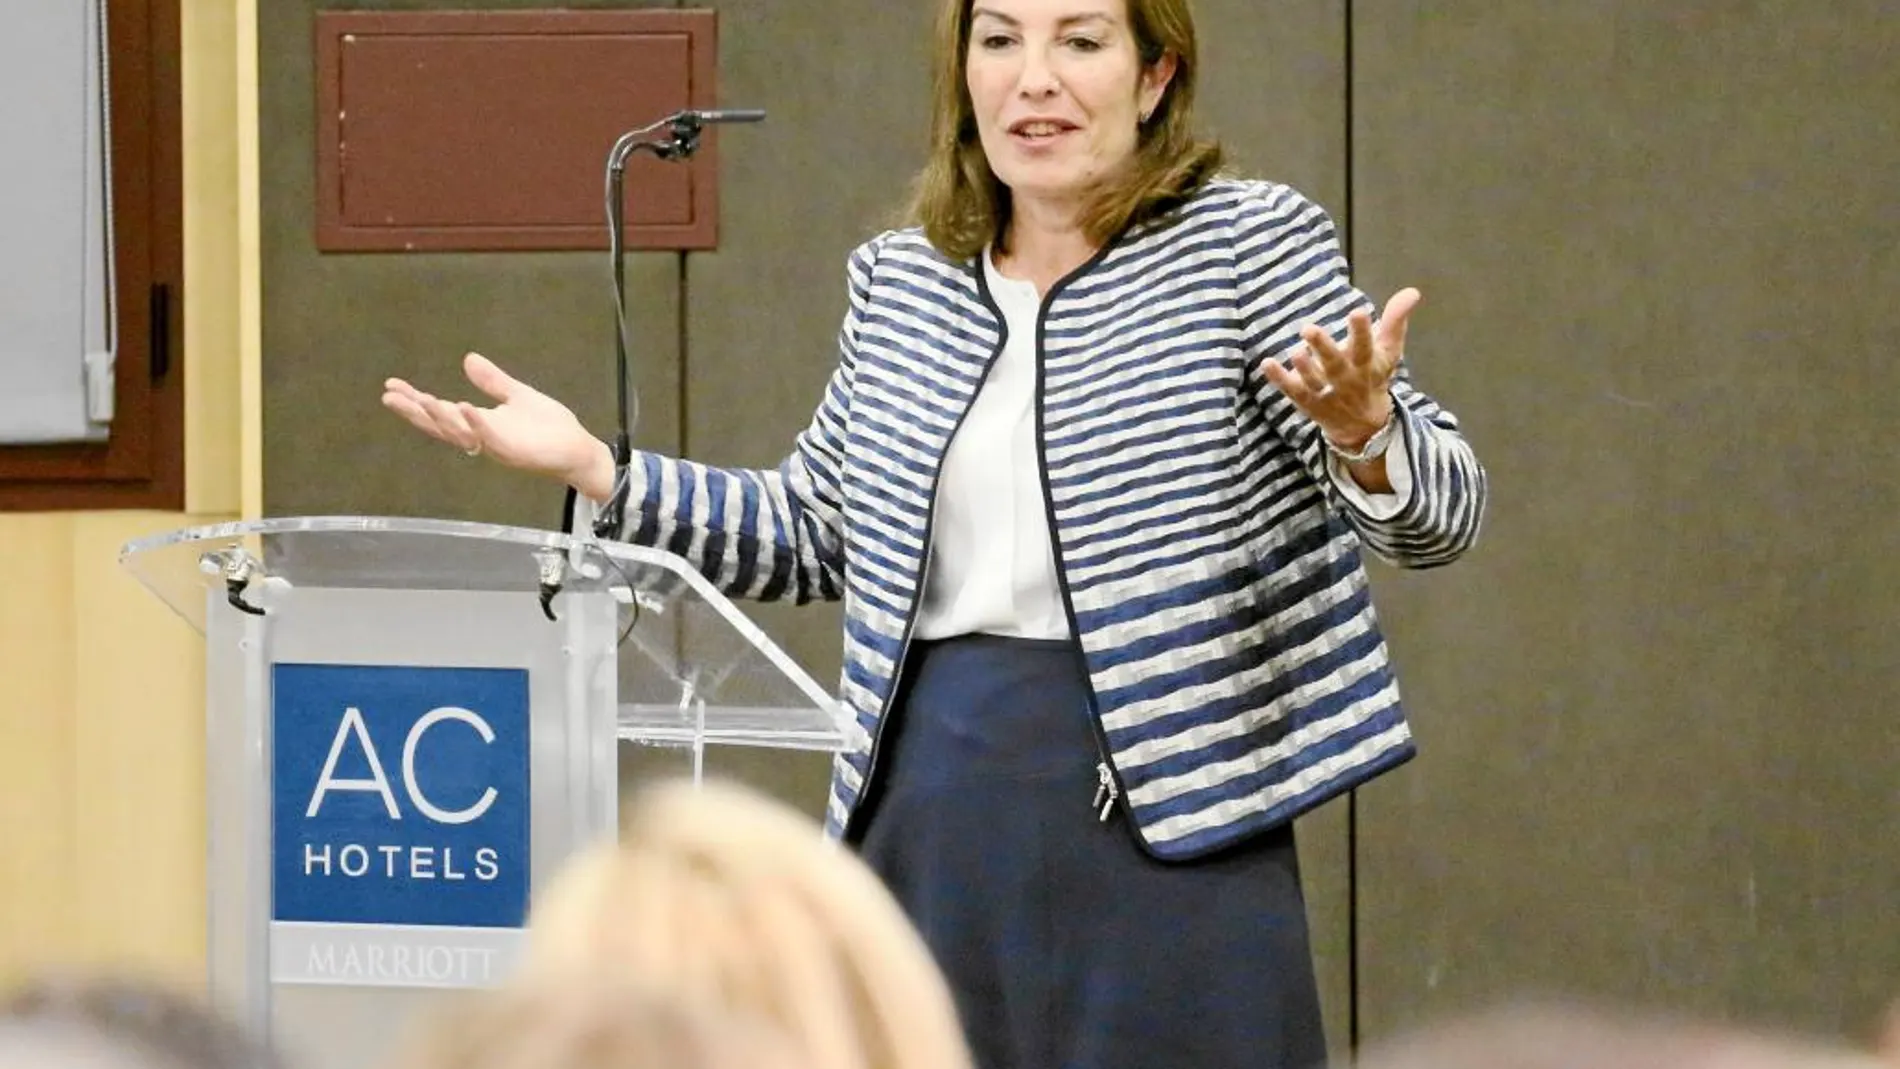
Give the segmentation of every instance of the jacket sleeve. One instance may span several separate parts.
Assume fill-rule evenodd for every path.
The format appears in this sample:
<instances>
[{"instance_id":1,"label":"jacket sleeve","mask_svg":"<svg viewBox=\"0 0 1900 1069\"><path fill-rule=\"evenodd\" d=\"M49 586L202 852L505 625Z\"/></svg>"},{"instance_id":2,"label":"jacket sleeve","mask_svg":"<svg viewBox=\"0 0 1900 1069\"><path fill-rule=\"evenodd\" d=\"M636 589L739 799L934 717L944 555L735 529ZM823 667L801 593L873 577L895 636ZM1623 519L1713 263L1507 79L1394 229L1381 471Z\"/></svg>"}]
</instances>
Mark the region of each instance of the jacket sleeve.
<instances>
[{"instance_id":1,"label":"jacket sleeve","mask_svg":"<svg viewBox=\"0 0 1900 1069\"><path fill-rule=\"evenodd\" d=\"M796 438L793 450L776 468L759 470L717 467L651 453L637 453L630 464L628 504L621 537L629 542L663 548L684 558L727 595L764 601L789 600L799 603L843 598L844 563L841 485L844 444L850 415L858 329L865 313L879 239L855 249L847 264L848 308L838 336L839 360L811 422Z\"/></svg>"},{"instance_id":2,"label":"jacket sleeve","mask_svg":"<svg viewBox=\"0 0 1900 1069\"><path fill-rule=\"evenodd\" d=\"M1337 490L1327 471L1321 430L1266 378L1262 366L1267 359L1286 361L1301 343L1299 328L1314 323L1338 341L1347 338L1347 314L1364 307L1377 318L1378 308L1352 284L1332 220L1324 210L1288 186L1260 182L1249 189L1236 225L1235 249L1240 321L1246 355L1247 386L1276 434L1296 454L1333 505L1347 517L1368 549L1381 559L1399 567L1424 568L1450 563L1469 549L1478 536L1488 494L1487 476L1453 414L1414 386L1408 361L1402 362L1390 386L1411 472L1411 492L1403 507L1389 516L1373 516Z\"/></svg>"}]
</instances>

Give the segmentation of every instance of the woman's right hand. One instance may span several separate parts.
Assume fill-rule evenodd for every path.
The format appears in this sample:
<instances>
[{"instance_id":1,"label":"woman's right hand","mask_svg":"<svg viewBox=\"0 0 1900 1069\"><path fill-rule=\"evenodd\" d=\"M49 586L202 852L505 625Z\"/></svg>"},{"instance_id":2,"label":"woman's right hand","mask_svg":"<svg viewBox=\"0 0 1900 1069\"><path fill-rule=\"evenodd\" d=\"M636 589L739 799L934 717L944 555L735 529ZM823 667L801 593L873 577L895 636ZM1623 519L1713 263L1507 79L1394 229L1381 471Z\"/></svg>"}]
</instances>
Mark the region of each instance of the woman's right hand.
<instances>
[{"instance_id":1,"label":"woman's right hand","mask_svg":"<svg viewBox=\"0 0 1900 1069\"><path fill-rule=\"evenodd\" d=\"M471 384L498 404L484 409L465 401L447 401L420 390L400 378L385 380L382 404L425 433L475 456L484 454L509 467L551 477L572 486L598 503L611 495L616 469L610 448L581 424L568 407L508 375L485 357L471 352L464 359L464 371Z\"/></svg>"}]
</instances>

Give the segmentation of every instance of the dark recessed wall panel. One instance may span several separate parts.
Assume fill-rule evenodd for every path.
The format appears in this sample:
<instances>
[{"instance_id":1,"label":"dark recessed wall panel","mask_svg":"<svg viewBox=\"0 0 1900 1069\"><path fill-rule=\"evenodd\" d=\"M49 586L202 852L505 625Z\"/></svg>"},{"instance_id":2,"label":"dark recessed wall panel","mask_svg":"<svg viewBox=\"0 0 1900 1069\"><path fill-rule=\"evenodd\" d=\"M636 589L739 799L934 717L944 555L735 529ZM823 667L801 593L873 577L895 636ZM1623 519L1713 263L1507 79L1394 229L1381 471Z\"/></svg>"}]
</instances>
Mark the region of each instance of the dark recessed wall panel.
<instances>
[{"instance_id":1,"label":"dark recessed wall panel","mask_svg":"<svg viewBox=\"0 0 1900 1069\"><path fill-rule=\"evenodd\" d=\"M1507 993L1566 992L1822 1030L1859 1031L1900 988L1896 777L1900 651L1886 622L1900 594L1892 525L1900 493L1892 474L1900 223L1892 193L1900 143L1886 135L1900 91L1900 23L1882 3L1704 5L1615 0L1589 6L1533 0L1519 4L1354 5L1354 235L1364 277L1380 292L1415 283L1427 295L1410 335L1421 380L1462 414L1493 475L1494 509L1480 548L1452 570L1380 582L1421 744L1420 760L1360 793L1362 1018L1369 1035Z\"/></svg>"}]
</instances>

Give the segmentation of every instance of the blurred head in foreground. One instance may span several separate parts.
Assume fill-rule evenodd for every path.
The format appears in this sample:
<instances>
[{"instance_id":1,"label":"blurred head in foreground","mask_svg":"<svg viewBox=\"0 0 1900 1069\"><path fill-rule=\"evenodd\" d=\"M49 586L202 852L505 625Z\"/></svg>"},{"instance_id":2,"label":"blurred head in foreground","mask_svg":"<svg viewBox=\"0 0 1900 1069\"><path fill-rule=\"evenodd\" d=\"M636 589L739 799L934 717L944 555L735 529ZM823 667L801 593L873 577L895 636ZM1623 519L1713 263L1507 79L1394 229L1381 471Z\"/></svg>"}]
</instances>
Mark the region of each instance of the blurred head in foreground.
<instances>
[{"instance_id":1,"label":"blurred head in foreground","mask_svg":"<svg viewBox=\"0 0 1900 1069\"><path fill-rule=\"evenodd\" d=\"M818 825L775 801L733 785L667 783L641 794L624 820L619 841L582 854L536 899L522 983L571 983L584 976L668 991L694 1004L728 1010L777 1028L812 1069L969 1069L969 1058L948 989L922 941L876 877L845 849L823 840Z\"/></svg>"},{"instance_id":2,"label":"blurred head in foreground","mask_svg":"<svg viewBox=\"0 0 1900 1069\"><path fill-rule=\"evenodd\" d=\"M432 1016L425 1031L395 1061L393 1069L821 1069L802 1060L792 1042L779 1030L731 1011L693 1004L668 992L609 982L576 982L521 986L479 994L454 1002L445 1013Z\"/></svg>"},{"instance_id":3,"label":"blurred head in foreground","mask_svg":"<svg viewBox=\"0 0 1900 1069\"><path fill-rule=\"evenodd\" d=\"M0 1069L272 1069L275 1063L267 1047L195 999L165 986L133 979L46 979L25 986L0 1001Z\"/></svg>"}]
</instances>

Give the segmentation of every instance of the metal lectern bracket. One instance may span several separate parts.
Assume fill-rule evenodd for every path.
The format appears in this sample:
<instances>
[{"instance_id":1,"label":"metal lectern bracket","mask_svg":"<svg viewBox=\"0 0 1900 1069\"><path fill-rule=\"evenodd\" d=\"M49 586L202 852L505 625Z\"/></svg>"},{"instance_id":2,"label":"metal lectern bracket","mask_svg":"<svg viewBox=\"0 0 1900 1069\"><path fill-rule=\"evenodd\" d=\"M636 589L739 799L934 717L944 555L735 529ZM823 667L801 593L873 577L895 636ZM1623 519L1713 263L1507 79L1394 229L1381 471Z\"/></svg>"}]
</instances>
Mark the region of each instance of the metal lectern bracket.
<instances>
[{"instance_id":1,"label":"metal lectern bracket","mask_svg":"<svg viewBox=\"0 0 1900 1069\"><path fill-rule=\"evenodd\" d=\"M243 548L235 546L224 550L208 552L200 556L200 569L207 575L221 576L225 586L227 602L234 608L246 614L260 616L266 615L266 610L245 600L244 596L250 584L263 575L262 565Z\"/></svg>"},{"instance_id":2,"label":"metal lectern bracket","mask_svg":"<svg viewBox=\"0 0 1900 1069\"><path fill-rule=\"evenodd\" d=\"M539 603L544 616L551 622L558 619L552 608L552 602L564 586L567 569L566 558L558 552L542 551L534 554L537 564L537 576Z\"/></svg>"}]
</instances>

